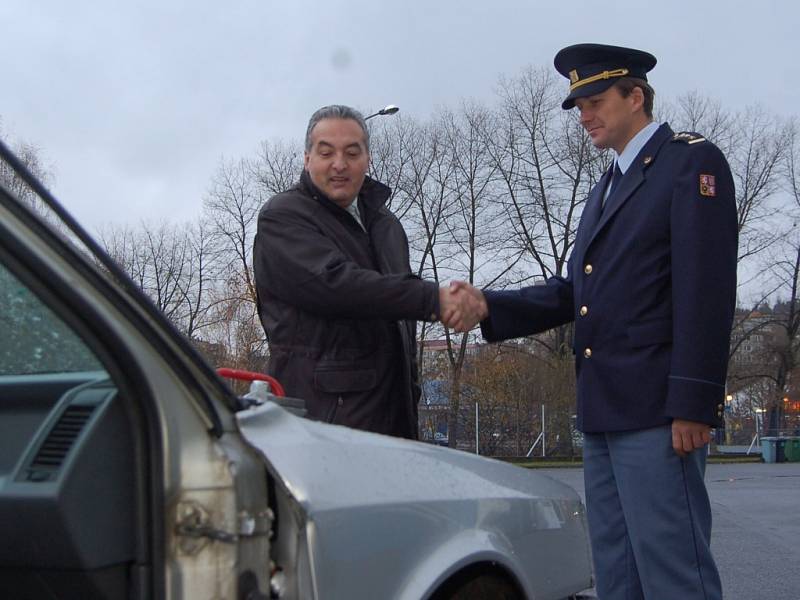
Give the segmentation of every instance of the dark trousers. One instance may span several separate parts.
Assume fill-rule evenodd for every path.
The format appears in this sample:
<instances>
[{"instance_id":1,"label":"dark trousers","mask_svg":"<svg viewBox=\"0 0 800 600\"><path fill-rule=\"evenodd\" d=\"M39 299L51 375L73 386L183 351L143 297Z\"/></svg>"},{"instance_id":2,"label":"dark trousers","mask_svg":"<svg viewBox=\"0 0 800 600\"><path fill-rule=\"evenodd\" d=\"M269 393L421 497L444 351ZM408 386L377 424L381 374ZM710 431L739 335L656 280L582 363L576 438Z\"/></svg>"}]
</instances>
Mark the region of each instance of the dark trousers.
<instances>
[{"instance_id":1,"label":"dark trousers","mask_svg":"<svg viewBox=\"0 0 800 600\"><path fill-rule=\"evenodd\" d=\"M700 449L681 459L672 448L671 425L644 430L584 435L584 471L588 519L595 572L597 594L600 600L722 600L721 583L710 549L711 511L704 479L706 449Z\"/></svg>"}]
</instances>

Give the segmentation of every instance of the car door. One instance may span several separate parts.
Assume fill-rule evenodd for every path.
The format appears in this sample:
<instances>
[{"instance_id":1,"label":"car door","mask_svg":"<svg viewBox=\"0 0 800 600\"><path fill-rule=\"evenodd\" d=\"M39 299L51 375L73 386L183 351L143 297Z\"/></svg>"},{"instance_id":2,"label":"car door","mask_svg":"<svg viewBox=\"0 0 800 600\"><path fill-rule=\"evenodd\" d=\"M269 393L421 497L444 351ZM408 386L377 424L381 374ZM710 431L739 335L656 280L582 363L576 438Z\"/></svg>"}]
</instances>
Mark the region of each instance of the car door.
<instances>
[{"instance_id":1,"label":"car door","mask_svg":"<svg viewBox=\"0 0 800 600\"><path fill-rule=\"evenodd\" d=\"M267 481L263 461L243 445L232 419L233 395L156 310L109 264L101 265L91 248L74 243L76 229L68 230L63 219L43 217L0 189L0 459L0 598L122 599L237 598L268 589L270 513L267 506Z\"/></svg>"}]
</instances>

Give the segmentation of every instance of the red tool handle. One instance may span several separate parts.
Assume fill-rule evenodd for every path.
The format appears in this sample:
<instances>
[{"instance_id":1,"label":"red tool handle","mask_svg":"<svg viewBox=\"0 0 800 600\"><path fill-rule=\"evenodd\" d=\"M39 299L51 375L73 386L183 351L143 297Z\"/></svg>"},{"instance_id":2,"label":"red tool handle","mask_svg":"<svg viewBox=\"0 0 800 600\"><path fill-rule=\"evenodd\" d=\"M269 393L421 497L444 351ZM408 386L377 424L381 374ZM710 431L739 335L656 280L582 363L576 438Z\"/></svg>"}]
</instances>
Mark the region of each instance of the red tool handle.
<instances>
[{"instance_id":1,"label":"red tool handle","mask_svg":"<svg viewBox=\"0 0 800 600\"><path fill-rule=\"evenodd\" d=\"M265 381L269 383L273 394L279 397L285 397L285 391L281 384L273 377L265 374L243 370L227 368L218 368L217 373L222 377L247 381Z\"/></svg>"}]
</instances>

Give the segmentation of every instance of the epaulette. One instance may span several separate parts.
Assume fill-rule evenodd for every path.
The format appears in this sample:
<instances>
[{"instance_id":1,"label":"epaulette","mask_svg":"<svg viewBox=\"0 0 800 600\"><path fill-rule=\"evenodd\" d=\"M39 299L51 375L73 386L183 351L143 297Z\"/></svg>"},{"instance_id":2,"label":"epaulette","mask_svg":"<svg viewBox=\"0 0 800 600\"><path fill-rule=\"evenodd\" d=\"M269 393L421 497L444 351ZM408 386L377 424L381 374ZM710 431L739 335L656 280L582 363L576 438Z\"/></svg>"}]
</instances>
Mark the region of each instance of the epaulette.
<instances>
[{"instance_id":1,"label":"epaulette","mask_svg":"<svg viewBox=\"0 0 800 600\"><path fill-rule=\"evenodd\" d=\"M706 141L706 139L701 135L697 133L693 132L679 132L674 134L671 142L682 142L688 144L694 144Z\"/></svg>"}]
</instances>

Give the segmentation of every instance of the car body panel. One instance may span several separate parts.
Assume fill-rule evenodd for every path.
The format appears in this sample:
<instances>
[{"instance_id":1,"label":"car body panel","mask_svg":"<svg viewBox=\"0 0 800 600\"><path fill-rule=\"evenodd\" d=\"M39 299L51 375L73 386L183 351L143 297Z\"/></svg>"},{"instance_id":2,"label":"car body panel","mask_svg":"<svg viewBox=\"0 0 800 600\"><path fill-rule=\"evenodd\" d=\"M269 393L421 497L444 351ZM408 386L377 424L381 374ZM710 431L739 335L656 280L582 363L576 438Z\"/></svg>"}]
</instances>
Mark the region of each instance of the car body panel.
<instances>
[{"instance_id":1,"label":"car body panel","mask_svg":"<svg viewBox=\"0 0 800 600\"><path fill-rule=\"evenodd\" d=\"M495 562L513 575L528 597L537 599L560 598L590 586L590 569L584 510L576 491L539 473L459 451L298 418L269 401L262 406L238 413L239 426L246 440L260 452L298 506L304 520L298 529L309 554L314 588L321 598L365 598L379 590L385 598L423 598L462 567L481 562Z\"/></svg>"}]
</instances>

